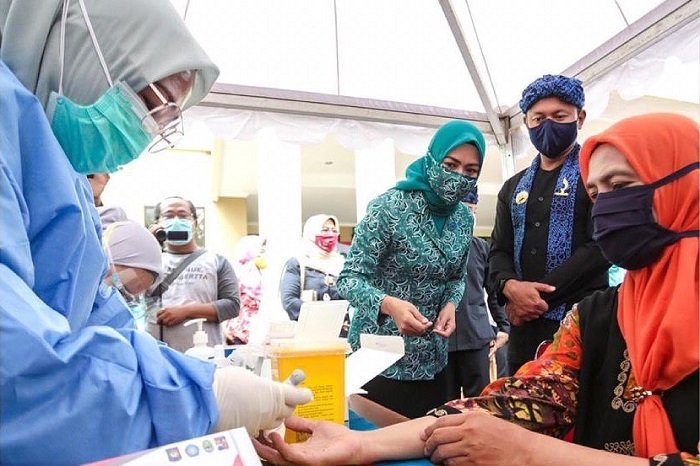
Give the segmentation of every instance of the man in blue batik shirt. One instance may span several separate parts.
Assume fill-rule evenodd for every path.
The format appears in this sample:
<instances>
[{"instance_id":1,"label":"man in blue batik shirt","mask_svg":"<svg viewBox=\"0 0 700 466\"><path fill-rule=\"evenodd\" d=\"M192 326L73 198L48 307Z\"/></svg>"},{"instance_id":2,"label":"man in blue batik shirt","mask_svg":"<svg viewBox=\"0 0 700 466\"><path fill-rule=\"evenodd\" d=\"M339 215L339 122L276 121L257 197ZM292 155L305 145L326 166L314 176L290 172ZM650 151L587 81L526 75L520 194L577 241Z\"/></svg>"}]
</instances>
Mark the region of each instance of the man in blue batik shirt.
<instances>
[{"instance_id":1,"label":"man in blue batik shirt","mask_svg":"<svg viewBox=\"0 0 700 466\"><path fill-rule=\"evenodd\" d=\"M499 193L489 261L491 286L496 290L512 324L508 348L508 365L512 374L523 364L534 358L537 347L543 340L551 340L563 317L573 304L592 292L607 287L607 270L610 265L592 238L591 202L581 180L579 171L577 134L585 120L583 87L578 79L557 75L546 75L532 82L523 92L520 106L531 141L538 151L530 166L506 181Z\"/></svg>"}]
</instances>

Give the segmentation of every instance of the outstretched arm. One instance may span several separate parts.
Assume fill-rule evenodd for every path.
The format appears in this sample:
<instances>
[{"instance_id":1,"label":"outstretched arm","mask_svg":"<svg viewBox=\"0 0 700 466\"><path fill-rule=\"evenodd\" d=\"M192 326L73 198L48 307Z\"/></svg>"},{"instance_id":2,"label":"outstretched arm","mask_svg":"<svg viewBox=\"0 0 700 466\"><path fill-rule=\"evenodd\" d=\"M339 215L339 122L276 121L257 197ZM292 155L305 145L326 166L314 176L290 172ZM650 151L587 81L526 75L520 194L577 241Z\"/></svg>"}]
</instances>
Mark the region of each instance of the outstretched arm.
<instances>
[{"instance_id":1,"label":"outstretched arm","mask_svg":"<svg viewBox=\"0 0 700 466\"><path fill-rule=\"evenodd\" d=\"M264 439L254 440L255 447L261 457L275 464L323 465L368 464L381 460L392 459L406 459L423 457L424 445L421 435L425 429L436 420L432 417L423 417L376 430L368 431L352 431L343 426L323 421L314 421L293 417L286 420L286 426L294 430L313 434L304 443L286 444L277 433L271 434L271 443L261 443Z\"/></svg>"}]
</instances>

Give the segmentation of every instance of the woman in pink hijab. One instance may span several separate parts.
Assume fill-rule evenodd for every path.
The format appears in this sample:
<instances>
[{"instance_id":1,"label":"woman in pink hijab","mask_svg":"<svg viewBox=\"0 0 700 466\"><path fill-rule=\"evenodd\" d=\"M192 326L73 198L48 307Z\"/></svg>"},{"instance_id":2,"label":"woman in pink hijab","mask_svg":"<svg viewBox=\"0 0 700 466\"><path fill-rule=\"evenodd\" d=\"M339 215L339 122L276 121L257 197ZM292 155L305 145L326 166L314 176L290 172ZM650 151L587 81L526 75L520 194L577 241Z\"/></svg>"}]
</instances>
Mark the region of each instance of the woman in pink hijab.
<instances>
[{"instance_id":1,"label":"woman in pink hijab","mask_svg":"<svg viewBox=\"0 0 700 466\"><path fill-rule=\"evenodd\" d=\"M238 317L226 321L225 335L228 342L234 344L244 344L248 343L251 321L258 312L262 295L262 270L267 265L264 258L266 239L257 235L248 235L240 239L236 247L233 267L239 282L239 290L241 305Z\"/></svg>"}]
</instances>

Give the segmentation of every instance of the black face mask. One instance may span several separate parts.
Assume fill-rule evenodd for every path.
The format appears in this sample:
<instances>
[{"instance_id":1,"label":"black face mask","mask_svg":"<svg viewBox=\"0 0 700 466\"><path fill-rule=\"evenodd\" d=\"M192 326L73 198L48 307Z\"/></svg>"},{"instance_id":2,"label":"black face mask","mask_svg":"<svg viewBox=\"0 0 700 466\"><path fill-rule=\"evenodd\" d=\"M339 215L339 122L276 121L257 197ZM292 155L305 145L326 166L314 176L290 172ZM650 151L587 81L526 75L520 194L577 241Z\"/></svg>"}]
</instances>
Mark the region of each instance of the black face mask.
<instances>
[{"instance_id":1,"label":"black face mask","mask_svg":"<svg viewBox=\"0 0 700 466\"><path fill-rule=\"evenodd\" d=\"M598 195L592 210L594 229L593 238L599 245L605 257L612 263L628 270L641 269L655 262L661 255L665 247L685 237L700 236L700 230L677 232L666 229L657 223L653 215L653 196L656 189L700 168L700 163L694 163L651 184L624 188Z\"/></svg>"}]
</instances>

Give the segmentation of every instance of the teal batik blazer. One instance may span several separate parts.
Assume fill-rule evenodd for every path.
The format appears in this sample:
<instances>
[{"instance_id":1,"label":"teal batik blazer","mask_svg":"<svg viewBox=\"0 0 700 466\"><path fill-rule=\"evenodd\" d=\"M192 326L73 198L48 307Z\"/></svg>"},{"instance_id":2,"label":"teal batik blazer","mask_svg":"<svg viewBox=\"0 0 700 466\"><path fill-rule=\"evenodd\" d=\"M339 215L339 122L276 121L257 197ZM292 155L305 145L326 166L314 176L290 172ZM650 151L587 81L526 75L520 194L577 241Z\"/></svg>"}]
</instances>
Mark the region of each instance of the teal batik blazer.
<instances>
[{"instance_id":1,"label":"teal batik blazer","mask_svg":"<svg viewBox=\"0 0 700 466\"><path fill-rule=\"evenodd\" d=\"M424 316L434 323L442 307L450 301L457 307L464 291L467 260L474 222L472 213L462 203L446 220L441 236L437 231L422 192L391 189L370 202L365 216L356 228L352 244L337 283L338 292L356 309L347 339L355 352L359 347L359 337L361 333L380 335L400 335L393 318L379 312L381 301L387 294L413 303ZM405 356L381 374L386 377L401 380L430 380L447 365L447 339L429 331L420 337L404 336Z\"/></svg>"}]
</instances>

